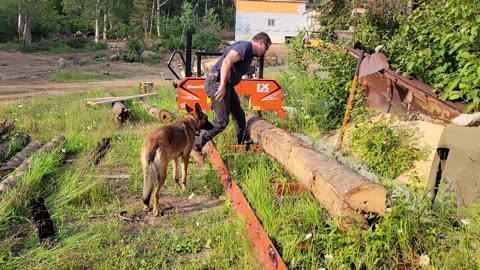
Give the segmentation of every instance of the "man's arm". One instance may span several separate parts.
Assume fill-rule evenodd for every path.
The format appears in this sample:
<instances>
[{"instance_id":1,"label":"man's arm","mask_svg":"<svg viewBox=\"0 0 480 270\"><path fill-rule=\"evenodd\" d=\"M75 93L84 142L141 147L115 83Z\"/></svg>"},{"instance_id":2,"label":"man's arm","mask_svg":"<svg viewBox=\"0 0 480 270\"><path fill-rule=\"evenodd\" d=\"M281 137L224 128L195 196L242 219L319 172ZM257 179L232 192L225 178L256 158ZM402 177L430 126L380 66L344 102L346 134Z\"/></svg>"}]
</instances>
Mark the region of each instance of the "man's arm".
<instances>
[{"instance_id":1,"label":"man's arm","mask_svg":"<svg viewBox=\"0 0 480 270\"><path fill-rule=\"evenodd\" d=\"M220 72L220 84L218 89L214 96L217 101L218 101L222 100L225 94L225 88L232 69L233 64L241 60L241 56L237 51L233 50L231 50L227 55L222 62L222 64Z\"/></svg>"}]
</instances>

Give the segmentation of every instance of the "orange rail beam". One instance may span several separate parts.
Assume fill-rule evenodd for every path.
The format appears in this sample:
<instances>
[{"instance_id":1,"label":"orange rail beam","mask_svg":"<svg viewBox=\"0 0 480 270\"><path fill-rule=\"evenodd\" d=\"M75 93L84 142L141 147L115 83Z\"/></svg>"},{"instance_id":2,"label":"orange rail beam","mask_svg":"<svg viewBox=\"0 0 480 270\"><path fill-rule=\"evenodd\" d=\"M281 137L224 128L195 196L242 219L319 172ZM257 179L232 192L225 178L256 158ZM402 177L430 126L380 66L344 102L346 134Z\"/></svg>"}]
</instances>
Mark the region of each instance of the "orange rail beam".
<instances>
[{"instance_id":1,"label":"orange rail beam","mask_svg":"<svg viewBox=\"0 0 480 270\"><path fill-rule=\"evenodd\" d=\"M206 151L212 164L216 171L226 191L227 195L231 201L233 207L239 216L246 219L247 232L254 249L264 266L264 269L278 269L282 270L287 268L284 262L263 228L242 192L231 177L227 167L226 166L211 142L208 142L205 146Z\"/></svg>"}]
</instances>

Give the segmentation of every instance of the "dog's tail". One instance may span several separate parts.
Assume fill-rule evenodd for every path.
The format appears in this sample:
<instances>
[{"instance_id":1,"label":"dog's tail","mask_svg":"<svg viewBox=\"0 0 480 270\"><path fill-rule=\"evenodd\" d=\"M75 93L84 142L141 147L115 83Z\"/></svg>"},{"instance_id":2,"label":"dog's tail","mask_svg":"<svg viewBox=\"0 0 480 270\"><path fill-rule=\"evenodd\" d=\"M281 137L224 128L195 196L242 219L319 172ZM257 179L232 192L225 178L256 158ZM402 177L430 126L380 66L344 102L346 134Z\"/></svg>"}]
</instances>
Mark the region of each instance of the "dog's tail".
<instances>
[{"instance_id":1,"label":"dog's tail","mask_svg":"<svg viewBox=\"0 0 480 270\"><path fill-rule=\"evenodd\" d=\"M154 184L157 180L157 175L156 169L154 165L153 160L151 156L150 149L148 149L142 148L141 155L141 160L143 172L143 184L144 182L143 191L143 202L144 204L148 209L151 196L153 190Z\"/></svg>"}]
</instances>

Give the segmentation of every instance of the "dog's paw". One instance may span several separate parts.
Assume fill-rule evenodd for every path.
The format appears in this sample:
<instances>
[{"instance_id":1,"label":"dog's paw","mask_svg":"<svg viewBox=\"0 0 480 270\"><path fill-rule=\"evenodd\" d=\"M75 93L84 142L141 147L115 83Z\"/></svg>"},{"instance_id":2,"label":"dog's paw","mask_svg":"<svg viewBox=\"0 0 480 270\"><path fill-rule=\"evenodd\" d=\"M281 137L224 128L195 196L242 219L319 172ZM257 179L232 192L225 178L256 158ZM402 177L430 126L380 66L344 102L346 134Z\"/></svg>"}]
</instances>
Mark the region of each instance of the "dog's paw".
<instances>
[{"instance_id":1,"label":"dog's paw","mask_svg":"<svg viewBox=\"0 0 480 270\"><path fill-rule=\"evenodd\" d=\"M152 214L154 215L152 216L156 216L156 217L160 215L160 213L158 209L154 209Z\"/></svg>"},{"instance_id":2,"label":"dog's paw","mask_svg":"<svg viewBox=\"0 0 480 270\"><path fill-rule=\"evenodd\" d=\"M143 211L148 212L150 211L150 207L148 205L144 205L143 210Z\"/></svg>"},{"instance_id":3,"label":"dog's paw","mask_svg":"<svg viewBox=\"0 0 480 270\"><path fill-rule=\"evenodd\" d=\"M182 190L186 190L186 184L181 184L180 186Z\"/></svg>"}]
</instances>

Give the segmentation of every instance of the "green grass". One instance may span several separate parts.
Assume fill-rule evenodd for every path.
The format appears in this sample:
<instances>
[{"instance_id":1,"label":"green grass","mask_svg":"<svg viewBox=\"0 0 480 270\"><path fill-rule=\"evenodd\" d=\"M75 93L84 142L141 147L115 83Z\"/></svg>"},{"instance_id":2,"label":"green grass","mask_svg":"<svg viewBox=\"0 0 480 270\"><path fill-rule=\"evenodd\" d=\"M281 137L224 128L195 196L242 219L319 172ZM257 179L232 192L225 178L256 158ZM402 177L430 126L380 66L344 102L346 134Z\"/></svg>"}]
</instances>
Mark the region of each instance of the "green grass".
<instances>
[{"instance_id":1,"label":"green grass","mask_svg":"<svg viewBox=\"0 0 480 270\"><path fill-rule=\"evenodd\" d=\"M163 217L146 216L142 211L141 193L142 185L139 152L143 139L148 131L159 125L153 117L147 114L137 101L131 100L125 103L133 111L133 120L120 126L114 123L110 105L85 106L81 99L104 96L104 91L90 91L57 97L50 97L3 102L0 108L0 114L15 121L16 131L28 133L33 138L45 142L62 133L67 140L53 152L34 157L31 167L12 190L4 194L0 202L0 269L262 269L245 235L244 224L235 214L228 200L224 200L224 192L212 167L199 168L192 162L189 167L188 189L184 191L175 186L171 178L171 167L161 196L171 196L186 200L192 192L197 197L223 201L219 206L186 213L167 212ZM462 210L461 219L457 216L451 200L436 203L432 208L425 190L407 186L402 188L393 184L386 184L388 212L379 218L375 226L363 231L354 227L342 231L308 191L295 196L277 197L273 191L272 179L284 183L295 180L266 154L249 155L224 153L225 145L235 142L231 124L215 141L216 148L220 151L234 178L239 184L273 242L290 269L397 269L403 266L414 269L422 269L414 256L427 254L436 269L479 269L480 221L478 204ZM58 245L48 251L40 246L28 205L30 198L44 196L57 231ZM147 99L150 104L169 110L180 117L185 113L175 111L175 97L171 87L157 89L160 95ZM93 152L100 139L110 137L112 146L99 165L92 165ZM105 179L98 175L129 174L129 179ZM134 95L137 89L118 91L117 95ZM279 119L272 113L264 113L269 117ZM284 121L283 126L293 125L291 121Z\"/></svg>"},{"instance_id":2,"label":"green grass","mask_svg":"<svg viewBox=\"0 0 480 270\"><path fill-rule=\"evenodd\" d=\"M18 51L22 50L26 52L32 53L55 54L60 54L77 52L96 51L108 49L106 45L102 43L97 43L97 44L92 41L84 39L71 39L66 42L62 40L43 40L39 42L34 42L31 48L27 49L23 48L23 42L19 40L17 41L11 41L3 43L0 43L0 51Z\"/></svg>"},{"instance_id":3,"label":"green grass","mask_svg":"<svg viewBox=\"0 0 480 270\"><path fill-rule=\"evenodd\" d=\"M0 43L0 51L17 51L21 49L23 47L22 42L18 41L8 41L10 42Z\"/></svg>"},{"instance_id":4,"label":"green grass","mask_svg":"<svg viewBox=\"0 0 480 270\"><path fill-rule=\"evenodd\" d=\"M265 155L246 156L236 155L225 155L229 168L234 174L233 178L238 182L263 225L282 255L289 269L318 269L322 267L329 269L397 269L402 266L420 269L422 268L415 256L428 255L436 269L478 269L480 257L475 247L479 245L480 227L477 205L471 206L463 217L471 223L465 226L456 215L453 200L447 200L436 204L431 208L430 198L425 195L425 190L406 189L393 185L388 186L388 210L369 230L361 230L354 227L346 230L339 230L335 220L331 219L312 196L307 192L294 196L277 197L272 189L272 178L282 183L294 181L289 175L283 172L279 165ZM306 237L311 232L311 238Z\"/></svg>"},{"instance_id":5,"label":"green grass","mask_svg":"<svg viewBox=\"0 0 480 270\"><path fill-rule=\"evenodd\" d=\"M49 154L35 158L29 171L12 190L6 193L0 202L0 269L81 269L85 268L108 269L261 269L244 233L244 226L226 201L215 207L192 212L187 214L167 213L162 217L147 217L142 210L141 194L142 182L139 155L139 151L144 137L149 130L159 125L155 119L146 113L136 101L126 102L134 115L133 121L122 125L114 124L110 105L90 107L83 104L80 99L104 96L102 91L93 91L53 98L41 98L6 102L0 109L0 114L15 120L17 131L27 133L36 139L46 142L56 135L63 134L66 138L66 143ZM192 163L189 167L188 189L184 191L175 186L171 178L171 167L167 181L160 196L175 196L186 199L192 193L202 197L214 199L223 197L223 189L217 179L215 171L208 166L202 170ZM44 196L57 231L58 243L54 249L46 250L39 245L37 231L32 223L28 204L31 197ZM163 95L147 100L153 105L174 112L174 94L170 87L157 89ZM104 137L111 138L112 147L99 165L92 165L93 151L97 143ZM106 174L130 174L130 179L106 179L96 176ZM120 213L125 213L134 221L128 222L118 217ZM119 95L133 95L137 89L117 93ZM184 112L175 112L179 116Z\"/></svg>"},{"instance_id":6,"label":"green grass","mask_svg":"<svg viewBox=\"0 0 480 270\"><path fill-rule=\"evenodd\" d=\"M49 76L49 80L51 81L58 82L77 82L96 81L101 80L102 76L98 74L94 74L82 71L70 70L61 70Z\"/></svg>"}]
</instances>

